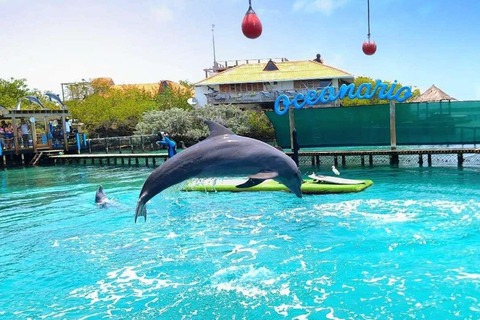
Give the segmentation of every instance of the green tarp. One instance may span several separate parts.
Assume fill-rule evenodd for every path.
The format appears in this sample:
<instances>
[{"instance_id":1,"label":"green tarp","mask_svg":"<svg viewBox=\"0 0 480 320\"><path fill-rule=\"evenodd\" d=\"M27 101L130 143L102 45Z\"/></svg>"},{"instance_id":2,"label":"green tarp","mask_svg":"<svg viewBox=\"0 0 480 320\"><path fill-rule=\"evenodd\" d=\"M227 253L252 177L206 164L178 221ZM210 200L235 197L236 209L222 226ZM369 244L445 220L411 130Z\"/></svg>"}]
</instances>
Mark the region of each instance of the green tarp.
<instances>
[{"instance_id":1,"label":"green tarp","mask_svg":"<svg viewBox=\"0 0 480 320\"><path fill-rule=\"evenodd\" d=\"M304 108L295 110L295 123L300 147L353 146L373 146L390 145L390 113L389 104L381 105L331 108ZM396 125L397 145L469 144L480 143L480 101L449 101L445 102L421 103L396 103ZM265 111L275 128L278 145L284 148L290 148L289 127L289 118L288 113L282 116L277 115L274 111Z\"/></svg>"}]
</instances>

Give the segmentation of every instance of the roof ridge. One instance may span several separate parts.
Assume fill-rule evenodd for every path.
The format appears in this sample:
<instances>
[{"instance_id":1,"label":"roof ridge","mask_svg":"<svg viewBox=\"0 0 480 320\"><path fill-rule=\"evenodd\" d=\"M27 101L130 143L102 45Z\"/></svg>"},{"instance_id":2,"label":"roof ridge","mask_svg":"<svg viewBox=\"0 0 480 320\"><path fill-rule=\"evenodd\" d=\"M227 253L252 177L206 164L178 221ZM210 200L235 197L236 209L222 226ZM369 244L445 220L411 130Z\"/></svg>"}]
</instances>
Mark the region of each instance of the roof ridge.
<instances>
[{"instance_id":1,"label":"roof ridge","mask_svg":"<svg viewBox=\"0 0 480 320\"><path fill-rule=\"evenodd\" d=\"M310 60L307 60L308 62L316 64L319 64L332 69L338 71L345 73L345 74L353 76L353 74L351 74L343 70L339 69L335 67L330 66L323 63L318 62Z\"/></svg>"},{"instance_id":2,"label":"roof ridge","mask_svg":"<svg viewBox=\"0 0 480 320\"><path fill-rule=\"evenodd\" d=\"M195 85L197 85L201 83L211 79L217 76L221 75L226 72L229 71L233 70L248 64L242 64L244 65L239 65L228 68L222 71L208 77L194 84Z\"/></svg>"}]
</instances>

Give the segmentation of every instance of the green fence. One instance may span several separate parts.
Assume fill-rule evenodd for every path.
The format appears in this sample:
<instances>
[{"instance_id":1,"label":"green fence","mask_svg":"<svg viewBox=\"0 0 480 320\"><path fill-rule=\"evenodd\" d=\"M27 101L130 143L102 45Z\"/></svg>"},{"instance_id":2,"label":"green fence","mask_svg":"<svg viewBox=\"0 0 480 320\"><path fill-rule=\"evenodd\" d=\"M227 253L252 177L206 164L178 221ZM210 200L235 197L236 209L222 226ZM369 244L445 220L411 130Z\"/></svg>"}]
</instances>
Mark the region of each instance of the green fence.
<instances>
[{"instance_id":1,"label":"green fence","mask_svg":"<svg viewBox=\"0 0 480 320\"><path fill-rule=\"evenodd\" d=\"M297 132L300 147L347 146L373 146L390 145L390 113L389 104L381 105L329 108L307 108L295 110L295 125ZM396 103L396 123L397 145L467 144L480 143L480 101L463 101L459 102L409 103ZM277 141L280 146L286 148L290 147L289 124L289 118L288 114L281 116L272 111L265 112L275 127Z\"/></svg>"}]
</instances>

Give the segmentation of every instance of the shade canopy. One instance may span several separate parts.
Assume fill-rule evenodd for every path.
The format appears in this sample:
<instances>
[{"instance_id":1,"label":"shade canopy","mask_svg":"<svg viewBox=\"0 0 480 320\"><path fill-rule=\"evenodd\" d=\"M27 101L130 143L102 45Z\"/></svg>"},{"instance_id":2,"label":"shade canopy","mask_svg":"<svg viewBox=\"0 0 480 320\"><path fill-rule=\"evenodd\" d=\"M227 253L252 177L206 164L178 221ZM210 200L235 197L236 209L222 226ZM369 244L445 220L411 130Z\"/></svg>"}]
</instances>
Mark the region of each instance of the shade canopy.
<instances>
[{"instance_id":1,"label":"shade canopy","mask_svg":"<svg viewBox=\"0 0 480 320\"><path fill-rule=\"evenodd\" d=\"M411 102L429 102L450 101L455 101L458 100L450 96L440 89L435 86L436 85L432 85L432 86L419 96Z\"/></svg>"}]
</instances>

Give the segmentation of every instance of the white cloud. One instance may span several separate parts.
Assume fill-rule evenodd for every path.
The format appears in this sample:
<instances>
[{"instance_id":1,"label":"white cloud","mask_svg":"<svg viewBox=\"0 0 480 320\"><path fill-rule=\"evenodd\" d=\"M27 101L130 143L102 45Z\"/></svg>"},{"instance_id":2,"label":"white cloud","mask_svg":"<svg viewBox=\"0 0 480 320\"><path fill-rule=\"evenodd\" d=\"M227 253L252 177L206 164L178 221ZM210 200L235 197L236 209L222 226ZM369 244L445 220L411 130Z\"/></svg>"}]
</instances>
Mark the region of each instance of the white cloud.
<instances>
[{"instance_id":1,"label":"white cloud","mask_svg":"<svg viewBox=\"0 0 480 320\"><path fill-rule=\"evenodd\" d=\"M294 4L293 6L294 10L302 10L311 12L314 11L320 12L326 15L330 15L334 10L345 5L349 0L295 0Z\"/></svg>"},{"instance_id":2,"label":"white cloud","mask_svg":"<svg viewBox=\"0 0 480 320\"><path fill-rule=\"evenodd\" d=\"M161 5L163 6L159 6L150 9L150 13L151 15L156 21L161 22L168 22L172 21L174 17L173 10L172 10L166 6Z\"/></svg>"}]
</instances>

